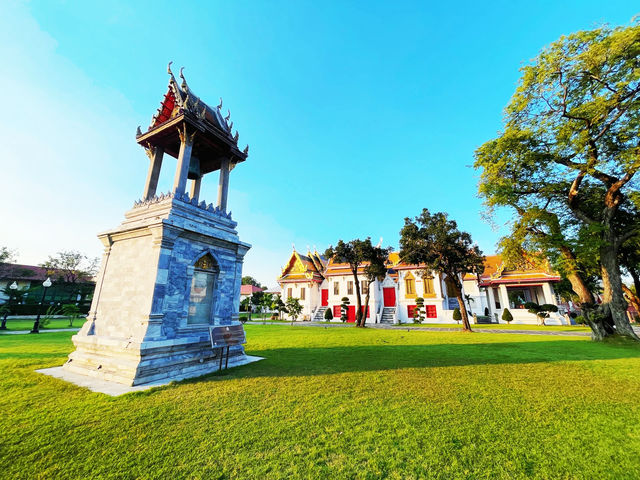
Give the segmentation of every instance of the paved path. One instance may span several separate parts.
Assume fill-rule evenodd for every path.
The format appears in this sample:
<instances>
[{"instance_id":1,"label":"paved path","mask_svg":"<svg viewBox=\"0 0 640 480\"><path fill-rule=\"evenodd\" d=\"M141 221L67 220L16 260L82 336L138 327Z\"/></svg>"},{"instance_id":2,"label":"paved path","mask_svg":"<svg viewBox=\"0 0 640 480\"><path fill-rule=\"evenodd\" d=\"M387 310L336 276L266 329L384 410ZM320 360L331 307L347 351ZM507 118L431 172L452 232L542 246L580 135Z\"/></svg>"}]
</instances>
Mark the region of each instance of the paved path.
<instances>
[{"instance_id":1,"label":"paved path","mask_svg":"<svg viewBox=\"0 0 640 480\"><path fill-rule=\"evenodd\" d=\"M514 334L541 335L568 336L590 336L590 332L581 331L577 331L531 330L517 330L478 328L474 332L483 333ZM367 323L367 328L395 330L420 331L449 332L460 332L461 328L449 327L421 327ZM354 328L353 324L321 322L294 322L294 326L325 327L341 327ZM291 326L290 322L285 323L277 322L265 322L265 325L274 325ZM262 325L264 323L251 321L245 324L258 325ZM640 328L635 330L640 336Z\"/></svg>"},{"instance_id":2,"label":"paved path","mask_svg":"<svg viewBox=\"0 0 640 480\"><path fill-rule=\"evenodd\" d=\"M60 329L41 329L39 333L60 332L75 332L79 330L79 328L62 328ZM0 331L0 335L4 335L25 334L30 334L30 330L18 330L14 331L8 330L6 331Z\"/></svg>"}]
</instances>

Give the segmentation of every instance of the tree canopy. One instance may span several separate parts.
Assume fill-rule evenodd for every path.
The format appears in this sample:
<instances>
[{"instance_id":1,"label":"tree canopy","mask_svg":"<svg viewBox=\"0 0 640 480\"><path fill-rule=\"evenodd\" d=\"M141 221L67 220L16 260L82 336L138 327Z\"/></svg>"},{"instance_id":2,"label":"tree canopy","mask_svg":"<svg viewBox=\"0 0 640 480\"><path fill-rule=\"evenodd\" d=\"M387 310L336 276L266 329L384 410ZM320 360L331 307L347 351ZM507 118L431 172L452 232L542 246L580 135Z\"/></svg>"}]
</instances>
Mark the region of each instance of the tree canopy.
<instances>
[{"instance_id":1,"label":"tree canopy","mask_svg":"<svg viewBox=\"0 0 640 480\"><path fill-rule=\"evenodd\" d=\"M484 258L478 246L474 244L469 234L459 230L455 221L449 219L446 213L438 212L432 214L426 207L416 219L405 218L405 224L400 233L400 257L402 261L410 264L423 265L428 272L433 271L446 275L446 279L453 288L462 314L463 328L470 331L470 325L462 294L462 281L461 276L467 273L479 273L483 270Z\"/></svg>"},{"instance_id":2,"label":"tree canopy","mask_svg":"<svg viewBox=\"0 0 640 480\"><path fill-rule=\"evenodd\" d=\"M49 256L47 261L40 265L46 268L50 276L56 276L56 280L68 283L75 283L79 280L89 280L96 275L98 268L98 258L90 258L77 251L70 250L58 252L55 256Z\"/></svg>"},{"instance_id":3,"label":"tree canopy","mask_svg":"<svg viewBox=\"0 0 640 480\"><path fill-rule=\"evenodd\" d=\"M260 288L264 288L263 287L258 280L251 276L243 276L241 280L241 284L244 285L250 285L255 286Z\"/></svg>"},{"instance_id":4,"label":"tree canopy","mask_svg":"<svg viewBox=\"0 0 640 480\"><path fill-rule=\"evenodd\" d=\"M385 263L392 248L383 248L372 244L370 236L364 240L356 239L346 242L339 240L335 247L331 246L325 251L325 256L332 259L337 262L348 264L354 279L356 298L356 327L364 327L366 322L366 308L368 307L369 295L369 287L367 290L365 308L362 308L361 288L358 271L360 267L364 266L363 274L370 286L373 281L378 278L384 278L386 272Z\"/></svg>"},{"instance_id":5,"label":"tree canopy","mask_svg":"<svg viewBox=\"0 0 640 480\"><path fill-rule=\"evenodd\" d=\"M593 298L587 288L584 276L587 262L581 261L590 255L597 260L604 289L599 317L609 317L617 332L635 337L626 316L620 275L619 252L621 245L640 230L638 183L637 172L640 166L640 25L635 23L630 26L614 28L606 26L565 36L548 46L531 62L523 67L519 84L505 111L505 127L498 137L482 145L476 152L475 166L482 170L479 191L489 209L507 205L515 210L514 234L546 252L554 252L567 273L572 286L585 305L593 304ZM606 335L606 322L596 328L598 336Z\"/></svg>"}]
</instances>

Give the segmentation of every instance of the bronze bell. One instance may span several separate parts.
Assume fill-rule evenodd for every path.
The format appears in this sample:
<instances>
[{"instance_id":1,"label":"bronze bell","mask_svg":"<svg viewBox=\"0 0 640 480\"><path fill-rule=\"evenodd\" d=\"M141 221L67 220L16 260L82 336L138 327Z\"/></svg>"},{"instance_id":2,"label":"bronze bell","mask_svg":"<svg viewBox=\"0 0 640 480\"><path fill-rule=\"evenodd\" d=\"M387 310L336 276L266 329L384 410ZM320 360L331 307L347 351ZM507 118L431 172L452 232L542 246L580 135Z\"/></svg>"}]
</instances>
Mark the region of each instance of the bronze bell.
<instances>
[{"instance_id":1,"label":"bronze bell","mask_svg":"<svg viewBox=\"0 0 640 480\"><path fill-rule=\"evenodd\" d=\"M190 162L187 179L193 180L197 179L201 177L200 163L199 159L193 156L192 155Z\"/></svg>"}]
</instances>

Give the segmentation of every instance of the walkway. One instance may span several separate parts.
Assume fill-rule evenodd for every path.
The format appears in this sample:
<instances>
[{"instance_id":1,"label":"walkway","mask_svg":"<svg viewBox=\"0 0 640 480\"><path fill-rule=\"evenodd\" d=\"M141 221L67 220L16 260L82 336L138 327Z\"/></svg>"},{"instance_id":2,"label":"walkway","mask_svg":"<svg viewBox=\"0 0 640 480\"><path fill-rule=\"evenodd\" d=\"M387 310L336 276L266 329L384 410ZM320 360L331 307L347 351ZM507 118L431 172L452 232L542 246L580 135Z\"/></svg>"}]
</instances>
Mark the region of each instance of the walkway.
<instances>
[{"instance_id":1,"label":"walkway","mask_svg":"<svg viewBox=\"0 0 640 480\"><path fill-rule=\"evenodd\" d=\"M47 333L52 332L50 333L61 332L75 332L79 331L79 328L63 328L59 329L41 329L39 333ZM14 331L8 330L4 331L0 330L0 335L4 335L25 334L31 334L30 330L18 330Z\"/></svg>"},{"instance_id":2,"label":"walkway","mask_svg":"<svg viewBox=\"0 0 640 480\"><path fill-rule=\"evenodd\" d=\"M474 331L480 333L515 334L538 335L571 336L591 336L590 332L580 331L573 332L569 331L537 330L516 330L479 328ZM367 323L366 328L396 330L419 331L446 332L460 332L461 328L447 327L421 327L394 325ZM322 322L294 322L294 326L323 327L341 327L354 328L354 324ZM265 322L264 325L276 325L291 326L291 322ZM245 324L258 325L263 325L262 322L250 321ZM640 329L636 329L636 333L640 334Z\"/></svg>"}]
</instances>

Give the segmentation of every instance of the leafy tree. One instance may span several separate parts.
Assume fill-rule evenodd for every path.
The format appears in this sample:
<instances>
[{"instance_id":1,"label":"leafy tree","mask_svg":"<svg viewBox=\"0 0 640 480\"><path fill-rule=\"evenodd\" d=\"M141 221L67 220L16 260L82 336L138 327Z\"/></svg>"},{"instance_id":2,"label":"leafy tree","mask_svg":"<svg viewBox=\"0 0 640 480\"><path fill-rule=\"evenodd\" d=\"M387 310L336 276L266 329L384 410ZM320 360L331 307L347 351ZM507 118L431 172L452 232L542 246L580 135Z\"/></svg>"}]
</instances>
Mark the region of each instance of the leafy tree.
<instances>
[{"instance_id":1,"label":"leafy tree","mask_svg":"<svg viewBox=\"0 0 640 480\"><path fill-rule=\"evenodd\" d=\"M504 308L503 311L502 316L502 320L510 324L511 321L513 321L513 317L511 313L508 308Z\"/></svg>"},{"instance_id":2,"label":"leafy tree","mask_svg":"<svg viewBox=\"0 0 640 480\"><path fill-rule=\"evenodd\" d=\"M462 315L460 309L461 308L456 307L453 311L453 321L454 319L457 323L458 322L461 320L462 320Z\"/></svg>"},{"instance_id":3,"label":"leafy tree","mask_svg":"<svg viewBox=\"0 0 640 480\"><path fill-rule=\"evenodd\" d=\"M73 321L81 317L80 309L76 304L70 303L72 304L65 304L61 306L62 314L67 318L69 323L69 327L73 327Z\"/></svg>"},{"instance_id":4,"label":"leafy tree","mask_svg":"<svg viewBox=\"0 0 640 480\"><path fill-rule=\"evenodd\" d=\"M16 259L17 254L15 250L12 250L7 247L1 246L0 249L0 263L14 263Z\"/></svg>"},{"instance_id":5,"label":"leafy tree","mask_svg":"<svg viewBox=\"0 0 640 480\"><path fill-rule=\"evenodd\" d=\"M364 267L364 276L367 280L370 286L375 279L380 277L384 278L385 273L381 275L381 269L383 269L390 249L384 249L373 245L369 236L365 240L355 239L346 243L340 239L335 247L331 246L326 250L325 255L328 258L332 258L336 262L348 264L354 280L356 296L356 327L365 327L366 317L363 311L362 306L361 290L358 272L359 268ZM369 294L367 293L366 303L368 307Z\"/></svg>"},{"instance_id":6,"label":"leafy tree","mask_svg":"<svg viewBox=\"0 0 640 480\"><path fill-rule=\"evenodd\" d=\"M282 312L287 312L286 306L282 299L279 295L273 295L273 297L271 305L271 309L278 312L278 318L281 319L282 317Z\"/></svg>"},{"instance_id":7,"label":"leafy tree","mask_svg":"<svg viewBox=\"0 0 640 480\"><path fill-rule=\"evenodd\" d=\"M638 129L640 125L640 87L637 59L640 54L640 26L636 23L628 27L612 28L606 26L565 36L544 49L532 63L523 67L519 85L506 110L504 130L498 138L484 144L476 153L476 167L483 169L479 190L490 207L505 205L513 207L524 226L539 229L538 239L544 239L566 260L574 277L569 279L592 319L587 318L597 340L613 331L607 325L615 324L615 332L638 340L627 319L620 272L619 251L622 244L640 230L637 171L640 167L638 151ZM596 251L603 287L603 303L596 309L581 282L577 247ZM632 224L621 228L621 218L624 214L633 219Z\"/></svg>"},{"instance_id":8,"label":"leafy tree","mask_svg":"<svg viewBox=\"0 0 640 480\"><path fill-rule=\"evenodd\" d=\"M240 303L241 310L246 312L250 310L249 309L251 304L251 297L245 297Z\"/></svg>"},{"instance_id":9,"label":"leafy tree","mask_svg":"<svg viewBox=\"0 0 640 480\"><path fill-rule=\"evenodd\" d=\"M381 281L385 278L387 271L386 263L392 250L390 247L384 248L377 246L373 246L369 238L366 238L364 246L364 255L368 262L364 269L364 274L367 284L363 313L360 317L360 326L364 328L366 320L366 313L369 307L371 286L376 280Z\"/></svg>"},{"instance_id":10,"label":"leafy tree","mask_svg":"<svg viewBox=\"0 0 640 480\"><path fill-rule=\"evenodd\" d=\"M252 294L250 298L251 300L251 305L253 305L257 311L261 313L262 311L263 300L264 296L264 292L262 291L257 291Z\"/></svg>"},{"instance_id":11,"label":"leafy tree","mask_svg":"<svg viewBox=\"0 0 640 480\"><path fill-rule=\"evenodd\" d=\"M350 301L348 297L343 297L341 300L341 320L344 324L348 319L348 307L350 303Z\"/></svg>"},{"instance_id":12,"label":"leafy tree","mask_svg":"<svg viewBox=\"0 0 640 480\"><path fill-rule=\"evenodd\" d=\"M258 280L251 276L243 276L241 280L241 284L244 285L250 285L255 286L260 288L264 288L263 287Z\"/></svg>"},{"instance_id":13,"label":"leafy tree","mask_svg":"<svg viewBox=\"0 0 640 480\"><path fill-rule=\"evenodd\" d=\"M550 312L557 312L558 308L556 305L548 304L539 305L539 304L532 302L527 302L524 306L528 311L528 312L533 314L537 317L539 325L545 325L545 319L550 317Z\"/></svg>"},{"instance_id":14,"label":"leafy tree","mask_svg":"<svg viewBox=\"0 0 640 480\"><path fill-rule=\"evenodd\" d=\"M324 313L324 319L328 322L332 320L333 318L333 314L331 310L331 308L327 308Z\"/></svg>"},{"instance_id":15,"label":"leafy tree","mask_svg":"<svg viewBox=\"0 0 640 480\"><path fill-rule=\"evenodd\" d=\"M400 256L403 261L410 264L423 265L425 270L436 272L446 276L446 280L451 287L458 301L464 331L471 331L467 312L462 295L462 275L466 273L478 273L483 269L484 259L481 251L472 241L471 237L468 233L459 231L456 222L448 219L445 213L436 213L432 214L425 208L420 215L413 220L405 217L405 226L401 229L400 248Z\"/></svg>"},{"instance_id":16,"label":"leafy tree","mask_svg":"<svg viewBox=\"0 0 640 480\"><path fill-rule=\"evenodd\" d=\"M68 250L70 251L60 251L54 256L49 256L47 261L40 265L48 270L48 276L57 276L58 280L67 283L75 283L81 279L89 280L97 273L98 265L98 258L89 258L77 251Z\"/></svg>"},{"instance_id":17,"label":"leafy tree","mask_svg":"<svg viewBox=\"0 0 640 480\"><path fill-rule=\"evenodd\" d=\"M262 311L263 317L263 321L264 319L264 312L269 309L270 309L273 302L273 294L266 293L262 292L263 293L262 297L260 301L260 306Z\"/></svg>"},{"instance_id":18,"label":"leafy tree","mask_svg":"<svg viewBox=\"0 0 640 480\"><path fill-rule=\"evenodd\" d=\"M287 311L292 320L292 322L296 321L303 309L303 307L300 303L298 299L293 297L289 297L286 302Z\"/></svg>"}]
</instances>

